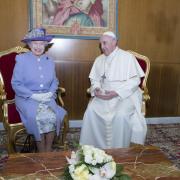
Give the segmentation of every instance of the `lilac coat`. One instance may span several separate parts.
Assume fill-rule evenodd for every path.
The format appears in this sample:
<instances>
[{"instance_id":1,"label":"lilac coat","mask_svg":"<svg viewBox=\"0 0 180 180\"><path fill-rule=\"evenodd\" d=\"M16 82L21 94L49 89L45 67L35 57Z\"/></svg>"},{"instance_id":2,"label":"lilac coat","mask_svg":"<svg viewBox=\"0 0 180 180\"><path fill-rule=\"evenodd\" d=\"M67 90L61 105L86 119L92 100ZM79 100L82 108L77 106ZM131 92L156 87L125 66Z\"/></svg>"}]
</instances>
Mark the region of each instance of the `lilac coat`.
<instances>
[{"instance_id":1,"label":"lilac coat","mask_svg":"<svg viewBox=\"0 0 180 180\"><path fill-rule=\"evenodd\" d=\"M36 113L38 106L38 102L29 97L34 93L53 92L53 96L50 102L47 103L52 109L56 114L56 129L57 135L59 135L61 123L66 113L64 109L57 105L55 100L56 96L56 91L58 87L58 81L56 77L55 70L55 64L48 56L44 54L40 57L40 62L37 58L32 52L28 52L16 56L16 62L13 73L12 80L11 79L12 87L15 92L15 99L16 107L20 115L22 121L26 129L29 134L34 134L36 141L40 141L41 139L40 135L35 118L36 118Z\"/></svg>"}]
</instances>

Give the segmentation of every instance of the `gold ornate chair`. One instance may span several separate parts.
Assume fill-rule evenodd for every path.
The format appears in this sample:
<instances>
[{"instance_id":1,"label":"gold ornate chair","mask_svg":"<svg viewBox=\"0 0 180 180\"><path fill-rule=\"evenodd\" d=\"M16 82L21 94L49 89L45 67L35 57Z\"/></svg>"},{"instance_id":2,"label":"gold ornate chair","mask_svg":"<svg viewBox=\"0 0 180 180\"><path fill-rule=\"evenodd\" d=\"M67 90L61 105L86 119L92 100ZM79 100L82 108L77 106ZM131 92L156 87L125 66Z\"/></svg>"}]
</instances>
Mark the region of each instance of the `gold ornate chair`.
<instances>
[{"instance_id":1,"label":"gold ornate chair","mask_svg":"<svg viewBox=\"0 0 180 180\"><path fill-rule=\"evenodd\" d=\"M7 133L7 147L8 153L15 153L16 151L16 146L19 145L18 142L18 138L21 134L25 132L25 129L21 121L19 114L16 110L14 99L15 94L11 86L11 80L14 67L15 63L15 56L20 53L23 53L28 51L28 49L24 48L18 46L18 47L13 48L6 51L0 52L0 108L0 117L3 123L5 129ZM69 127L69 124L67 116L64 119L60 139L58 139L58 144L59 144L65 148L66 148L65 138ZM58 99L57 97L58 102L64 106L64 103L61 97L61 93L65 93L65 89L60 87L59 86L58 93Z\"/></svg>"},{"instance_id":2,"label":"gold ornate chair","mask_svg":"<svg viewBox=\"0 0 180 180\"><path fill-rule=\"evenodd\" d=\"M150 96L148 92L147 83L147 81L150 69L150 62L149 58L136 52L129 50L127 51L131 53L136 57L136 58L141 67L145 74L145 77L141 78L141 82L139 86L142 89L143 93L143 97L142 110L141 110L144 116L146 115L146 103L149 99L150 101ZM88 88L87 91L88 94L90 94L90 88Z\"/></svg>"},{"instance_id":3,"label":"gold ornate chair","mask_svg":"<svg viewBox=\"0 0 180 180\"><path fill-rule=\"evenodd\" d=\"M146 113L146 104L149 99L150 101L150 96L148 92L147 84L147 80L149 75L150 67L150 62L149 58L145 56L131 50L128 50L128 52L132 53L136 58L138 62L145 74L145 77L141 78L141 82L140 85L139 85L143 92L143 99L142 108L142 112L144 115L145 117Z\"/></svg>"}]
</instances>

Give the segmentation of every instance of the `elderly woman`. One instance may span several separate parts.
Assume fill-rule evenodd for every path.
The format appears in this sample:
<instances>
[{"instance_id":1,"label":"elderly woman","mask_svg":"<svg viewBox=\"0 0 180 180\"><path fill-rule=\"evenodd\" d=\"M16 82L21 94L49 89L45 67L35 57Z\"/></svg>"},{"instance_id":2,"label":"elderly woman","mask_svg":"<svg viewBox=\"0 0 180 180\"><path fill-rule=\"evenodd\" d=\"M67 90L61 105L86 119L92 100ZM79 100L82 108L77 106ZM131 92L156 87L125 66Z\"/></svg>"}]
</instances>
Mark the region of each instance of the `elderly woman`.
<instances>
[{"instance_id":1,"label":"elderly woman","mask_svg":"<svg viewBox=\"0 0 180 180\"><path fill-rule=\"evenodd\" d=\"M45 54L45 48L52 39L54 37L47 35L45 29L41 28L36 28L31 31L26 35L22 41L28 45L31 51L16 56L16 65L15 65L11 83L13 88L15 92L15 99L16 107L20 115L22 121L26 129L29 134L33 134L35 138L37 146L39 152L46 152L51 151L51 148L56 130L57 136L59 133L60 127L62 120L66 114L65 110L56 104L56 91L58 87L58 81L56 77L55 69L55 65L52 59Z\"/></svg>"}]
</instances>

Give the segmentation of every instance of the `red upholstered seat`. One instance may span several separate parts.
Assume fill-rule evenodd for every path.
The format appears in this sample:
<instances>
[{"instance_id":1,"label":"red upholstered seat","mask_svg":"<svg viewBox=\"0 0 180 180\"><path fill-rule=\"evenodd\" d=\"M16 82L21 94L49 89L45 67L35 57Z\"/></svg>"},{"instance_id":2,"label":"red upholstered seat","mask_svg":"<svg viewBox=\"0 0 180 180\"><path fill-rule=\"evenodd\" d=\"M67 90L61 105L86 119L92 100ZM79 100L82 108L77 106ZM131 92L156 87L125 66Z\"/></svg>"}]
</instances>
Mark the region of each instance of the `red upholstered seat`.
<instances>
[{"instance_id":1,"label":"red upholstered seat","mask_svg":"<svg viewBox=\"0 0 180 180\"><path fill-rule=\"evenodd\" d=\"M7 95L6 97L8 101L9 100L14 99L14 96L15 94L12 88L11 84L11 80L14 67L15 63L15 56L18 54L13 52L13 53L8 54L1 57L0 58L0 70L3 78L5 91L6 91Z\"/></svg>"},{"instance_id":2,"label":"red upholstered seat","mask_svg":"<svg viewBox=\"0 0 180 180\"><path fill-rule=\"evenodd\" d=\"M128 51L134 55L138 62L144 72L145 76L141 78L141 84L140 82L139 87L142 89L143 93L143 99L142 108L142 112L145 116L146 112L146 103L150 98L148 91L147 85L146 85L150 69L150 63L149 58L136 52L129 50Z\"/></svg>"},{"instance_id":3,"label":"red upholstered seat","mask_svg":"<svg viewBox=\"0 0 180 180\"><path fill-rule=\"evenodd\" d=\"M25 129L21 121L19 114L16 109L16 107L14 101L15 94L12 88L11 84L11 80L15 63L15 58L17 54L26 52L29 50L21 47L15 47L2 52L0 52L0 102L2 113L1 115L3 124L5 129L7 133L7 147L8 153L15 153L16 151L16 143L17 137L19 137L17 134L25 130Z\"/></svg>"},{"instance_id":4,"label":"red upholstered seat","mask_svg":"<svg viewBox=\"0 0 180 180\"><path fill-rule=\"evenodd\" d=\"M12 88L11 84L11 80L13 72L13 71L15 64L15 58L18 53L14 52L7 54L0 57L0 71L3 78L4 83L4 87L6 94L6 100L10 100L14 99L15 94ZM11 124L13 124L21 122L21 120L19 114L16 109L14 102L13 104L8 104L8 122Z\"/></svg>"},{"instance_id":5,"label":"red upholstered seat","mask_svg":"<svg viewBox=\"0 0 180 180\"><path fill-rule=\"evenodd\" d=\"M13 104L9 104L8 107L8 122L11 124L20 123L21 121L20 116L17 110L16 111L16 107L14 103Z\"/></svg>"},{"instance_id":6,"label":"red upholstered seat","mask_svg":"<svg viewBox=\"0 0 180 180\"><path fill-rule=\"evenodd\" d=\"M144 72L145 74L147 70L147 65L145 61L142 59L136 57L137 60L141 67ZM141 88L142 88L142 84L143 84L144 77L141 78L141 82L139 86Z\"/></svg>"}]
</instances>

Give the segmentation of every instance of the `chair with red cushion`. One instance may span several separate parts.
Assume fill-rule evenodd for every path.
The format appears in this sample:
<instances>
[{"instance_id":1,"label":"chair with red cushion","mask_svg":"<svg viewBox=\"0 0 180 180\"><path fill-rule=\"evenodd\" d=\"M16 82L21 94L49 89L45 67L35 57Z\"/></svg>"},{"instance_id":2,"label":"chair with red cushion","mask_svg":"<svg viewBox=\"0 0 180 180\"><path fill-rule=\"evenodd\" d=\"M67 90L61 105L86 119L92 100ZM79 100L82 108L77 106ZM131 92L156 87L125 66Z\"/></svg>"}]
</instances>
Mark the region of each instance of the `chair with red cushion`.
<instances>
[{"instance_id":1,"label":"chair with red cushion","mask_svg":"<svg viewBox=\"0 0 180 180\"><path fill-rule=\"evenodd\" d=\"M145 116L146 114L146 102L151 99L150 98L148 91L147 85L147 81L150 69L150 62L149 58L136 52L129 50L127 50L135 56L137 60L145 74L145 75L142 79L141 77L141 81L140 85L139 85L143 92L143 97L142 112Z\"/></svg>"},{"instance_id":2,"label":"chair with red cushion","mask_svg":"<svg viewBox=\"0 0 180 180\"><path fill-rule=\"evenodd\" d=\"M26 132L24 127L21 121L18 111L16 110L14 98L15 94L12 88L11 84L11 80L15 63L15 58L17 54L26 52L29 50L25 48L19 47L12 48L6 51L0 52L0 107L1 105L0 114L0 120L2 120L5 129L7 133L7 147L8 153L15 153L16 151L16 146L18 143L17 141L19 136L23 134L22 133ZM67 116L64 118L64 122L61 135L61 140L60 138L59 144L63 146L66 148L65 140L66 136L69 126L69 124ZM65 92L65 89L59 87L58 92L58 101L63 107L64 105L63 101L60 94Z\"/></svg>"},{"instance_id":3,"label":"chair with red cushion","mask_svg":"<svg viewBox=\"0 0 180 180\"><path fill-rule=\"evenodd\" d=\"M2 109L1 110L1 114L4 127L7 132L7 147L8 153L14 153L16 150L16 146L15 148L16 141L18 134L25 130L25 129L21 121L19 114L16 109L14 101L14 98L15 94L11 86L11 80L14 67L15 63L15 56L20 53L27 52L28 50L24 48L20 47L16 47L3 52L0 52L0 104Z\"/></svg>"}]
</instances>

